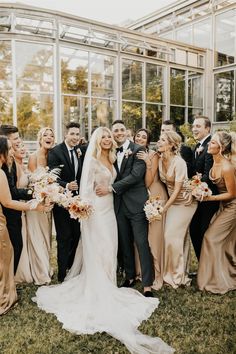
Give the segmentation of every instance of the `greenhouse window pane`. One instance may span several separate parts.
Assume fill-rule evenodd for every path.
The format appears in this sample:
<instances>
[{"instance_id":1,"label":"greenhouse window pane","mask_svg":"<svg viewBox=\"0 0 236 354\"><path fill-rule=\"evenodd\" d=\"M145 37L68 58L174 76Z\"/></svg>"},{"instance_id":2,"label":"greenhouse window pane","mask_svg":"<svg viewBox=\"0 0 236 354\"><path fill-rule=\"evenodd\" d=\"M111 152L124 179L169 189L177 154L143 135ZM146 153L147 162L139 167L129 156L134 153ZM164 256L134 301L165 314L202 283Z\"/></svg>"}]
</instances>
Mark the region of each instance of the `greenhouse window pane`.
<instances>
[{"instance_id":1,"label":"greenhouse window pane","mask_svg":"<svg viewBox=\"0 0 236 354\"><path fill-rule=\"evenodd\" d=\"M185 105L185 71L183 70L175 69L171 68L170 75L171 73L170 80L170 103L172 104L181 105Z\"/></svg>"},{"instance_id":2,"label":"greenhouse window pane","mask_svg":"<svg viewBox=\"0 0 236 354\"><path fill-rule=\"evenodd\" d=\"M203 75L199 73L195 72L189 72L188 75L188 106L197 107L203 107Z\"/></svg>"},{"instance_id":3,"label":"greenhouse window pane","mask_svg":"<svg viewBox=\"0 0 236 354\"><path fill-rule=\"evenodd\" d=\"M3 124L13 124L13 109L12 96L12 92L0 92L0 125Z\"/></svg>"},{"instance_id":4,"label":"greenhouse window pane","mask_svg":"<svg viewBox=\"0 0 236 354\"><path fill-rule=\"evenodd\" d=\"M12 89L12 57L11 42L9 41L0 41L0 90L7 90Z\"/></svg>"},{"instance_id":5,"label":"greenhouse window pane","mask_svg":"<svg viewBox=\"0 0 236 354\"><path fill-rule=\"evenodd\" d=\"M163 106L151 104L147 104L146 107L146 125L147 129L151 132L151 141L153 142L157 142L159 138L160 134L161 126L163 120L164 108Z\"/></svg>"},{"instance_id":6,"label":"greenhouse window pane","mask_svg":"<svg viewBox=\"0 0 236 354\"><path fill-rule=\"evenodd\" d=\"M125 122L126 128L132 129L134 132L140 128L142 127L142 105L138 103L124 102L123 100L122 107L122 120Z\"/></svg>"},{"instance_id":7,"label":"greenhouse window pane","mask_svg":"<svg viewBox=\"0 0 236 354\"><path fill-rule=\"evenodd\" d=\"M232 10L223 13L216 16L215 32L215 49L217 53L216 58L216 66L221 66L229 64L235 63L236 41L235 42L236 24L236 10Z\"/></svg>"},{"instance_id":8,"label":"greenhouse window pane","mask_svg":"<svg viewBox=\"0 0 236 354\"><path fill-rule=\"evenodd\" d=\"M19 129L21 135L24 140L36 140L38 131L41 128L46 126L53 127L53 100L54 96L45 94L17 94L17 125Z\"/></svg>"},{"instance_id":9,"label":"greenhouse window pane","mask_svg":"<svg viewBox=\"0 0 236 354\"><path fill-rule=\"evenodd\" d=\"M92 129L102 126L111 127L112 121L114 120L116 112L116 105L114 101L110 100L109 100L92 99Z\"/></svg>"},{"instance_id":10,"label":"greenhouse window pane","mask_svg":"<svg viewBox=\"0 0 236 354\"><path fill-rule=\"evenodd\" d=\"M92 96L105 97L110 98L114 98L115 94L115 58L110 56L106 56L94 53L92 53L90 63L91 61L91 78Z\"/></svg>"},{"instance_id":11,"label":"greenhouse window pane","mask_svg":"<svg viewBox=\"0 0 236 354\"><path fill-rule=\"evenodd\" d=\"M175 123L177 127L184 124L185 122L185 108L183 107L179 107L171 106L170 109L170 120L173 120Z\"/></svg>"},{"instance_id":12,"label":"greenhouse window pane","mask_svg":"<svg viewBox=\"0 0 236 354\"><path fill-rule=\"evenodd\" d=\"M234 90L235 83L234 82L234 70L226 72L220 73L215 75L215 110L216 120L217 122L222 121L232 120L234 111L233 110L235 105Z\"/></svg>"},{"instance_id":13,"label":"greenhouse window pane","mask_svg":"<svg viewBox=\"0 0 236 354\"><path fill-rule=\"evenodd\" d=\"M158 66L154 64L148 64L147 62L146 67L146 100L150 102L163 102L164 100L164 71L163 67Z\"/></svg>"},{"instance_id":14,"label":"greenhouse window pane","mask_svg":"<svg viewBox=\"0 0 236 354\"><path fill-rule=\"evenodd\" d=\"M137 61L131 60L123 60L122 67L122 95L123 99L137 100L141 101L142 99L142 69L143 63Z\"/></svg>"},{"instance_id":15,"label":"greenhouse window pane","mask_svg":"<svg viewBox=\"0 0 236 354\"><path fill-rule=\"evenodd\" d=\"M62 47L60 49L61 71L61 87L62 93L82 94L87 95L88 93L88 52L70 48Z\"/></svg>"},{"instance_id":16,"label":"greenhouse window pane","mask_svg":"<svg viewBox=\"0 0 236 354\"><path fill-rule=\"evenodd\" d=\"M62 104L63 124L62 131L64 132L65 125L70 122L76 122L80 124L80 132L81 136L85 137L86 141L88 138L88 99L83 97L77 96L62 96Z\"/></svg>"},{"instance_id":17,"label":"greenhouse window pane","mask_svg":"<svg viewBox=\"0 0 236 354\"><path fill-rule=\"evenodd\" d=\"M53 47L50 45L22 42L16 42L16 64L17 86L17 90L44 92L53 92Z\"/></svg>"}]
</instances>

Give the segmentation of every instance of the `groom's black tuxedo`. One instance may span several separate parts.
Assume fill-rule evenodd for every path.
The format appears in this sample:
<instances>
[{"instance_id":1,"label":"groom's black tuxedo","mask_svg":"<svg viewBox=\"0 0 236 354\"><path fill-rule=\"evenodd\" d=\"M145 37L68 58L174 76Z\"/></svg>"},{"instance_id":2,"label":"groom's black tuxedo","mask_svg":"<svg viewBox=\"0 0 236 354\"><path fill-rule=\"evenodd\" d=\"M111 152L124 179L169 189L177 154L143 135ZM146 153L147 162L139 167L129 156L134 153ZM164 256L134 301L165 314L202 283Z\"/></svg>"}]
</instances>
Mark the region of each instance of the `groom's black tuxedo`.
<instances>
[{"instance_id":1,"label":"groom's black tuxedo","mask_svg":"<svg viewBox=\"0 0 236 354\"><path fill-rule=\"evenodd\" d=\"M151 286L153 281L153 269L152 258L148 242L148 224L143 210L144 204L148 198L148 195L144 180L146 170L146 166L145 162L136 156L137 152L144 149L140 146L131 142L130 143L124 157L120 169L119 169L116 161L115 166L117 173L117 177L112 187L114 191L114 206L118 225L119 245L122 249L123 262L127 279L135 279L135 271L134 250L133 243L135 242L137 247L140 259L142 275L142 281L144 286Z\"/></svg>"},{"instance_id":2,"label":"groom's black tuxedo","mask_svg":"<svg viewBox=\"0 0 236 354\"><path fill-rule=\"evenodd\" d=\"M58 274L58 280L63 281L66 275L66 271L72 266L74 258L80 235L80 226L78 220L70 218L69 212L65 209L56 205L54 205L53 212L55 224L57 241ZM58 182L61 186L65 188L67 184L72 181L76 180L79 186L81 175L82 165L81 160L76 152L74 155L78 162L78 168L76 176L71 161L68 150L64 142L54 147L48 154L48 165L51 170L56 167L60 167L61 169L60 177L58 178Z\"/></svg>"},{"instance_id":3,"label":"groom's black tuxedo","mask_svg":"<svg viewBox=\"0 0 236 354\"><path fill-rule=\"evenodd\" d=\"M196 255L199 261L200 256L202 241L205 233L213 216L218 209L220 203L211 201L209 202L198 202L198 207L192 219L190 226L190 234L194 249ZM210 135L203 143L199 152L197 152L197 148L196 146L193 152L192 173L192 177L198 173L202 173L202 181L207 183L213 194L218 194L217 188L212 182L209 178L209 173L211 168L213 164L213 160L212 155L207 152L209 142L211 138Z\"/></svg>"}]
</instances>

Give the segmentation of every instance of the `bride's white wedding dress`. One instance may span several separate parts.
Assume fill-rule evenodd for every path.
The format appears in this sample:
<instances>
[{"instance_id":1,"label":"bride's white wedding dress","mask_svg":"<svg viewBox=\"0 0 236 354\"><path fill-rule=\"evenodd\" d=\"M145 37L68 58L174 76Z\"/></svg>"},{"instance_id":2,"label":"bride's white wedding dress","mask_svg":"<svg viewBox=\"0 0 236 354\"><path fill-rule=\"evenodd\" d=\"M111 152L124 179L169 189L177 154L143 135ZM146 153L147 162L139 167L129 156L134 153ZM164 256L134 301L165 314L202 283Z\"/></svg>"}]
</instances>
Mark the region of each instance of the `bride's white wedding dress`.
<instances>
[{"instance_id":1,"label":"bride's white wedding dress","mask_svg":"<svg viewBox=\"0 0 236 354\"><path fill-rule=\"evenodd\" d=\"M157 337L153 338L142 334L137 328L143 320L147 319L158 306L158 298L147 298L134 289L116 287L117 247L118 243L117 226L113 206L113 197L112 192L103 197L97 197L94 191L95 184L102 184L109 185L114 181L116 172L114 167L112 173L98 160L91 158L89 163L85 164L82 177L81 190L81 196L91 200L95 210L89 219L81 222L82 249L80 242L76 255L72 273L77 273L81 263L80 254L83 258L81 272L73 278L67 279L64 283L54 286L44 286L39 288L34 299L40 308L56 315L59 321L63 323L63 328L73 333L80 334L91 334L104 331L124 343L130 352L141 354L150 353L157 354L172 353L174 350Z\"/></svg>"}]
</instances>

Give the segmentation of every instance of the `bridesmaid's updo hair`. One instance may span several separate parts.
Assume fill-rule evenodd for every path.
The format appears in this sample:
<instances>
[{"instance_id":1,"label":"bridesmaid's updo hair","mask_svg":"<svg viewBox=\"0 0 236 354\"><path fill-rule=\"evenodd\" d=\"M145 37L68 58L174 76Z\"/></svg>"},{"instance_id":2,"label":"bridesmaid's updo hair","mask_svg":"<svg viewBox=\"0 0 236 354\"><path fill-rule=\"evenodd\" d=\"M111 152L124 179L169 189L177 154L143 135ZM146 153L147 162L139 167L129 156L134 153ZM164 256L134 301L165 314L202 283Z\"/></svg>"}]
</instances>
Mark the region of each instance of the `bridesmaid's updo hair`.
<instances>
[{"instance_id":1,"label":"bridesmaid's updo hair","mask_svg":"<svg viewBox=\"0 0 236 354\"><path fill-rule=\"evenodd\" d=\"M3 156L6 163L7 160L9 148L8 145L8 141L6 137L4 136L0 136L0 156Z\"/></svg>"},{"instance_id":2,"label":"bridesmaid's updo hair","mask_svg":"<svg viewBox=\"0 0 236 354\"><path fill-rule=\"evenodd\" d=\"M41 147L42 143L41 144L43 136L46 132L48 130L52 132L54 138L54 132L52 128L48 127L44 127L40 129L37 135L37 140L40 147Z\"/></svg>"},{"instance_id":3,"label":"bridesmaid's updo hair","mask_svg":"<svg viewBox=\"0 0 236 354\"><path fill-rule=\"evenodd\" d=\"M116 149L117 145L113 137L113 135L111 131L106 127L98 127L96 131L96 137L95 148L92 154L93 157L97 159L99 159L101 155L102 148L101 147L101 141L104 133L106 132L111 136L112 140L112 144L111 148L109 152L109 159L110 163L114 163L116 159Z\"/></svg>"},{"instance_id":4,"label":"bridesmaid's updo hair","mask_svg":"<svg viewBox=\"0 0 236 354\"><path fill-rule=\"evenodd\" d=\"M235 132L231 132L229 133L225 131L218 131L214 133L214 137L217 143L219 144L220 148L220 153L224 156L228 157L231 162L232 162L235 167L236 165L236 134Z\"/></svg>"},{"instance_id":5,"label":"bridesmaid's updo hair","mask_svg":"<svg viewBox=\"0 0 236 354\"><path fill-rule=\"evenodd\" d=\"M180 135L177 132L173 131L167 131L169 132L164 132L160 135L164 135L166 137L169 144L172 145L172 152L176 155L178 155L180 150L181 142L182 144L182 139Z\"/></svg>"}]
</instances>

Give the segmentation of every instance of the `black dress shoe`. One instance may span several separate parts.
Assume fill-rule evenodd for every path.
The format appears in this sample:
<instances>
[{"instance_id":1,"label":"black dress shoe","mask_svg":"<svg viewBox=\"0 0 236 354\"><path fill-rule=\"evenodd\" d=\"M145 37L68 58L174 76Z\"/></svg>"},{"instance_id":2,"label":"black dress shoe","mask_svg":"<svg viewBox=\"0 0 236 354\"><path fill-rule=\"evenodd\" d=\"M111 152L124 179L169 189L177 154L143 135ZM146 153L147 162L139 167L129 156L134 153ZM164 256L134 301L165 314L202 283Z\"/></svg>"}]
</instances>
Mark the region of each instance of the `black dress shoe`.
<instances>
[{"instance_id":1,"label":"black dress shoe","mask_svg":"<svg viewBox=\"0 0 236 354\"><path fill-rule=\"evenodd\" d=\"M126 279L122 285L120 286L123 287L133 287L135 285L136 281L134 280L132 280Z\"/></svg>"},{"instance_id":2,"label":"black dress shoe","mask_svg":"<svg viewBox=\"0 0 236 354\"><path fill-rule=\"evenodd\" d=\"M146 297L154 297L153 293L151 292L153 291L145 291L143 295Z\"/></svg>"}]
</instances>

